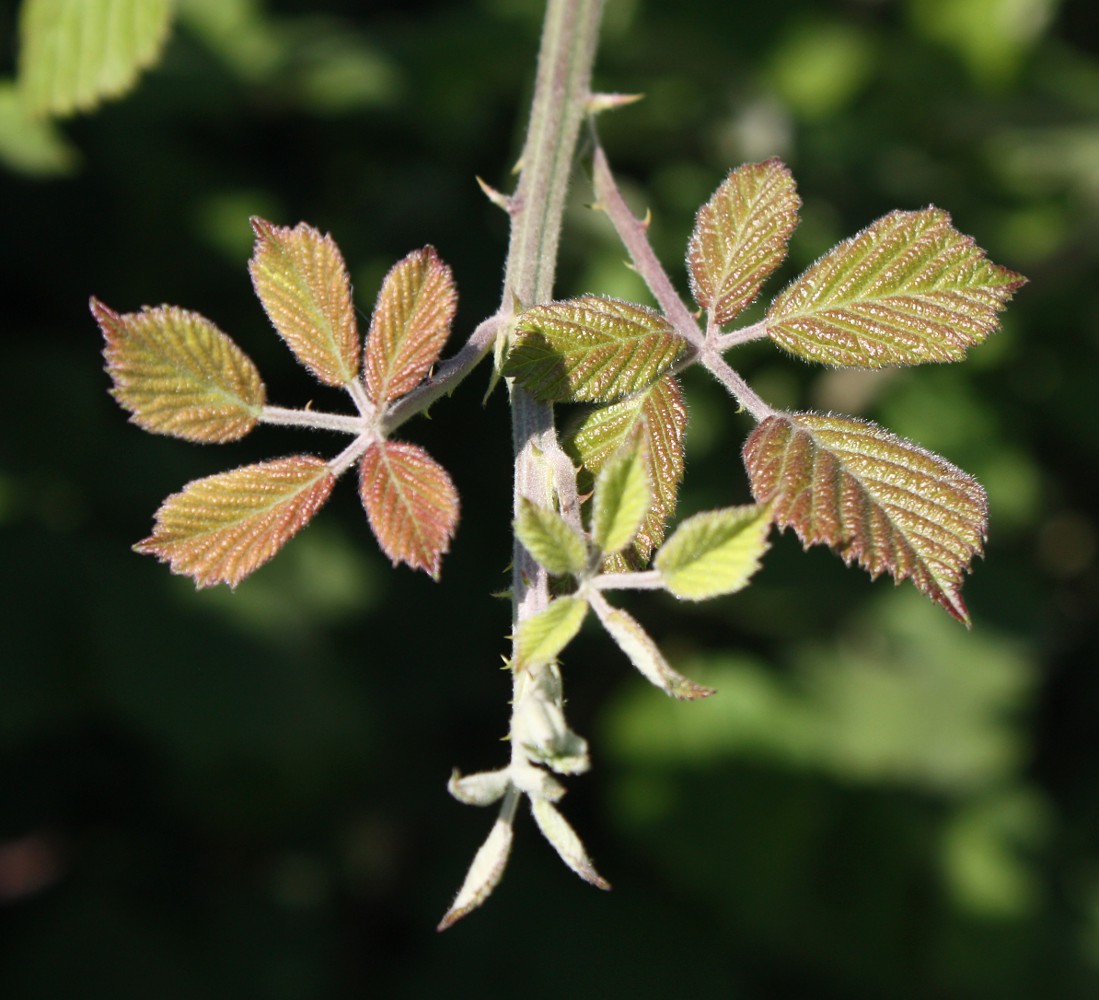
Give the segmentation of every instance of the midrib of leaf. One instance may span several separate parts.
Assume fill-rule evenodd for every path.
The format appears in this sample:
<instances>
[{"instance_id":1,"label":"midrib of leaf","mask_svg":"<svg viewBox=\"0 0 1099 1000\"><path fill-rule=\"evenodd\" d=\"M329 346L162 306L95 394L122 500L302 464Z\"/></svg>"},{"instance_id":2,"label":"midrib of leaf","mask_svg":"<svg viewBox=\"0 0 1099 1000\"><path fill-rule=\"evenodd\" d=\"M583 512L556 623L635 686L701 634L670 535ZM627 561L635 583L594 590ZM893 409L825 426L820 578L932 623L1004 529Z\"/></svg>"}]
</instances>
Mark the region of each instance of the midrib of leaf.
<instances>
[{"instance_id":1,"label":"midrib of leaf","mask_svg":"<svg viewBox=\"0 0 1099 1000\"><path fill-rule=\"evenodd\" d=\"M405 489L404 480L398 475L394 473L394 464L391 460L389 450L383 443L381 450L382 460L385 464L386 474L403 507L409 514L408 520L412 523L412 531L421 551L425 550L432 551L431 547L425 541L425 535L420 526L420 521L418 517L412 516L417 506L410 501L411 493Z\"/></svg>"},{"instance_id":2,"label":"midrib of leaf","mask_svg":"<svg viewBox=\"0 0 1099 1000\"><path fill-rule=\"evenodd\" d=\"M376 402L388 399L388 391L396 366L396 359L400 354L405 344L411 340L411 336L408 323L402 323L399 335L394 338L391 355L386 358L385 374L379 387L378 398ZM433 275L429 268L427 278L414 293L412 302L407 314L415 316L421 299L425 294L427 286Z\"/></svg>"},{"instance_id":3,"label":"midrib of leaf","mask_svg":"<svg viewBox=\"0 0 1099 1000\"><path fill-rule=\"evenodd\" d=\"M309 489L329 472L327 465L318 465L311 478L296 483L294 489L281 493L265 505L258 507L240 504L236 515L230 520L222 522L204 531L196 531L193 536L197 540L224 531L228 528L256 518L262 517L288 502L301 493ZM248 497L269 491L259 490L249 490ZM242 513L240 507L247 511Z\"/></svg>"}]
</instances>

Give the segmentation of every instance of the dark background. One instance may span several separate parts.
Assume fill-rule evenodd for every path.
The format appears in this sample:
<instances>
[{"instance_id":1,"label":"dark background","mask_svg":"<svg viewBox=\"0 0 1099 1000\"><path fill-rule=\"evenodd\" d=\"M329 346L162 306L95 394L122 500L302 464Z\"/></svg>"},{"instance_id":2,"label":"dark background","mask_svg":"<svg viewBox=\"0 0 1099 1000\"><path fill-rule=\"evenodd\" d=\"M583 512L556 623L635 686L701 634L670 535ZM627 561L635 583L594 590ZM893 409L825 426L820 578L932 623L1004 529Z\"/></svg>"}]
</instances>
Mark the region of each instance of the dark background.
<instances>
[{"instance_id":1,"label":"dark background","mask_svg":"<svg viewBox=\"0 0 1099 1000\"><path fill-rule=\"evenodd\" d=\"M463 496L463 522L439 584L386 563L370 536L351 482L280 556L238 588L201 591L129 547L148 532L158 502L192 478L301 449L334 455L340 440L264 427L239 445L199 447L139 432L109 398L89 294L124 312L164 301L204 312L257 360L275 404L339 408L342 398L312 383L273 334L249 286L250 214L331 230L345 253L366 315L381 276L396 258L430 241L455 269L461 296L455 343L497 304L507 222L476 190L476 174L505 189L520 142L537 45L540 5L512 0L453 3L184 0L163 60L128 97L58 126L57 144L28 159L19 133L0 134L0 331L0 995L15 998L325 998L436 995L953 998L1093 997L1099 987L1099 691L1096 665L1096 395L1099 326L1099 29L1091 0L861 0L770 4L609 2L595 80L602 89L646 92L646 101L599 121L607 151L636 209L653 208L652 240L683 290L682 254L696 209L733 165L778 154L792 167L806 206L778 287L827 249L890 209L940 205L998 261L1030 276L997 334L964 364L861 376L816 369L757 344L729 357L772 404L859 413L921 442L979 477L991 495L992 535L966 591L975 627L969 633L906 586L896 589L782 536L748 592L696 607L645 594L626 601L683 671L721 691L704 705L673 704L641 680L593 628L563 658L571 722L593 742L593 773L571 781L564 807L615 891L598 894L563 869L524 814L506 880L485 908L441 937L433 931L492 819L445 794L448 771L496 767L506 759L508 604L490 597L507 583L510 443L503 392L481 408L487 369L403 431L449 467ZM738 448L750 425L706 379L693 377L684 513L747 499ZM557 294L602 291L648 302L579 175L566 225ZM14 73L16 9L0 4L2 69Z\"/></svg>"}]
</instances>

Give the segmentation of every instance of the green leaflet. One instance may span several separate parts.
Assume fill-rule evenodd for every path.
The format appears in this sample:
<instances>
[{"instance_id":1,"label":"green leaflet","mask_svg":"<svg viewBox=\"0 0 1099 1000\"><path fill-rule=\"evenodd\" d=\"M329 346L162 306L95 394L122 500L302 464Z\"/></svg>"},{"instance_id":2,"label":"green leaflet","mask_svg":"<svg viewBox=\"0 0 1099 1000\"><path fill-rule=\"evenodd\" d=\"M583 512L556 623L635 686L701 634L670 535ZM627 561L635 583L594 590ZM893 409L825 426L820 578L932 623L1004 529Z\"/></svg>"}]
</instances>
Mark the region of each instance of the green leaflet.
<instances>
[{"instance_id":1,"label":"green leaflet","mask_svg":"<svg viewBox=\"0 0 1099 1000\"><path fill-rule=\"evenodd\" d=\"M516 635L514 669L518 671L554 661L560 653L579 631L588 611L588 602L580 597L570 595L556 598L543 610L520 623Z\"/></svg>"},{"instance_id":2,"label":"green leaflet","mask_svg":"<svg viewBox=\"0 0 1099 1000\"><path fill-rule=\"evenodd\" d=\"M93 108L104 99L120 96L132 86L140 72L156 62L168 33L173 10L171 0L24 0L20 21L19 87L25 109L34 116L63 116Z\"/></svg>"},{"instance_id":3,"label":"green leaflet","mask_svg":"<svg viewBox=\"0 0 1099 1000\"><path fill-rule=\"evenodd\" d=\"M909 579L926 595L968 626L969 618L960 590L972 557L981 553L987 527L987 496L978 482L946 460L865 420L808 413L778 414L761 422L744 444L744 457L755 498L761 502L773 500L775 523L793 528L806 547L825 543L848 563L856 562L875 577L886 571L898 582Z\"/></svg>"},{"instance_id":4,"label":"green leaflet","mask_svg":"<svg viewBox=\"0 0 1099 1000\"><path fill-rule=\"evenodd\" d=\"M988 261L972 239L952 228L949 214L935 207L913 212L893 211L836 247L776 297L766 316L767 333L778 345L806 360L841 366L868 368L960 360L970 346L980 343L998 327L998 313L1025 281L1021 275Z\"/></svg>"},{"instance_id":5,"label":"green leaflet","mask_svg":"<svg viewBox=\"0 0 1099 1000\"><path fill-rule=\"evenodd\" d=\"M104 354L113 384L112 396L132 415L131 420L146 430L198 442L218 443L240 439L255 427L265 400L265 389L255 365L227 335L202 315L175 307L144 308L140 313L118 314L93 297L90 307L105 338Z\"/></svg>"},{"instance_id":6,"label":"green leaflet","mask_svg":"<svg viewBox=\"0 0 1099 1000\"><path fill-rule=\"evenodd\" d=\"M592 538L595 545L605 554L616 554L633 541L647 514L652 498L647 469L648 461L643 438L632 447L626 446L607 463L597 476L592 503Z\"/></svg>"},{"instance_id":7,"label":"green leaflet","mask_svg":"<svg viewBox=\"0 0 1099 1000\"><path fill-rule=\"evenodd\" d=\"M700 513L682 522L656 555L654 565L661 575L667 589L677 597L697 601L735 592L743 588L760 565L760 559L769 546L767 539L771 524L771 512L768 506L755 504Z\"/></svg>"},{"instance_id":8,"label":"green leaflet","mask_svg":"<svg viewBox=\"0 0 1099 1000\"><path fill-rule=\"evenodd\" d=\"M538 563L553 575L580 574L588 564L588 547L586 539L572 527L556 512L536 504L524 498L520 498L515 525L516 535Z\"/></svg>"},{"instance_id":9,"label":"green leaflet","mask_svg":"<svg viewBox=\"0 0 1099 1000\"><path fill-rule=\"evenodd\" d=\"M509 353L502 374L514 378L538 400L554 402L611 402L652 385L685 353L686 345L660 313L648 308L608 297L588 295L579 298L533 307L520 314L515 325L520 337Z\"/></svg>"},{"instance_id":10,"label":"green leaflet","mask_svg":"<svg viewBox=\"0 0 1099 1000\"><path fill-rule=\"evenodd\" d=\"M698 213L688 247L687 259L692 293L699 306L711 313L713 321L720 325L728 323L756 298L764 282L785 258L788 239L798 222L797 213L801 203L788 168L775 158L761 163L746 164L732 171Z\"/></svg>"}]
</instances>

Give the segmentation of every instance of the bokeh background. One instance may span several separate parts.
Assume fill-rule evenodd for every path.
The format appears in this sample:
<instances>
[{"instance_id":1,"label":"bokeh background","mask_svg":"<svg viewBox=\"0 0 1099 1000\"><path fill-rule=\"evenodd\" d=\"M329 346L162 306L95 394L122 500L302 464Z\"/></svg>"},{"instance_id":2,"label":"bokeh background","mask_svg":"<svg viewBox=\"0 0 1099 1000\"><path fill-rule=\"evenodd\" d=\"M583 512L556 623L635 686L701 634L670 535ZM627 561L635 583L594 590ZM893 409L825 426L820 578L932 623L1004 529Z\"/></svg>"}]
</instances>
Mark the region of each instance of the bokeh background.
<instances>
[{"instance_id":1,"label":"bokeh background","mask_svg":"<svg viewBox=\"0 0 1099 1000\"><path fill-rule=\"evenodd\" d=\"M721 691L702 705L673 704L640 679L593 628L563 661L572 724L593 742L594 772L573 782L564 806L615 891L599 894L567 873L523 816L509 873L488 906L441 937L433 932L492 818L446 796L448 771L493 768L505 759L507 603L489 596L507 586L510 441L502 392L482 406L487 370L405 430L450 468L463 496L463 522L440 584L388 566L371 539L351 482L278 558L235 591L203 590L132 551L162 498L195 476L304 449L332 455L342 441L267 427L237 445L200 447L139 432L109 398L89 294L122 311L165 302L200 310L233 335L260 365L273 403L338 407L343 401L310 381L271 331L249 285L250 215L332 231L347 257L365 315L384 270L407 251L431 241L456 271L461 297L456 339L496 306L507 222L476 190L476 174L505 189L520 142L542 7L522 0L449 3L334 0L183 0L163 59L130 96L39 135L0 114L0 326L0 995L19 1000L97 997L289 1000L443 995L923 998L1093 997L1099 989L1099 679L1096 674L1096 391L1099 369L1099 10L1090 0L862 0L752 4L609 0L596 79L602 89L645 92L644 102L600 120L602 139L636 209L653 208L653 240L683 290L682 254L695 211L732 165L778 154L793 168L806 207L780 283L888 209L941 205L999 261L1030 276L998 333L961 365L860 375L815 369L755 344L730 357L772 404L861 413L939 452L982 479L991 495L992 537L965 590L975 623L970 633L918 596L780 537L750 591L696 607L645 594L627 601L683 671ZM746 500L738 448L751 425L704 378L687 379L692 420L683 512ZM602 291L648 302L579 175L567 222L557 294ZM0 3L0 106L16 67L16 4Z\"/></svg>"}]
</instances>

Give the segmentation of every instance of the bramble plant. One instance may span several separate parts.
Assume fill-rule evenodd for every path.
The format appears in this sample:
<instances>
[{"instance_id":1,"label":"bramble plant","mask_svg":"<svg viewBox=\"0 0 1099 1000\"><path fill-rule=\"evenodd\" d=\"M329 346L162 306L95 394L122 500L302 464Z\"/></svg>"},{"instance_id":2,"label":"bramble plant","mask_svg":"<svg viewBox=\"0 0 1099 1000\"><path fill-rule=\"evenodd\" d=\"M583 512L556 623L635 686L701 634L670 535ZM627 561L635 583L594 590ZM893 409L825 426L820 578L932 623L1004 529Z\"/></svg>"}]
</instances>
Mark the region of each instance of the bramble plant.
<instances>
[{"instance_id":1,"label":"bramble plant","mask_svg":"<svg viewBox=\"0 0 1099 1000\"><path fill-rule=\"evenodd\" d=\"M499 771L451 776L449 792L470 805L500 804L498 815L440 928L446 928L486 900L503 875L520 800L527 798L538 827L570 868L595 886L609 888L557 806L565 791L561 778L589 768L588 743L566 723L559 659L591 613L645 678L675 698L693 700L715 693L678 674L638 620L607 597L614 590L658 589L695 602L742 590L760 566L772 527L793 529L805 547L822 544L869 573L906 580L968 627L962 583L986 536L988 503L981 485L945 459L866 420L840 415L775 410L724 359L734 347L766 336L802 361L862 369L958 361L997 329L999 312L1026 279L994 263L937 208L891 212L830 251L778 294L757 323L729 329L784 259L801 204L790 171L776 159L734 168L698 212L685 256L696 313L683 301L647 241L647 225L627 208L593 126L596 113L630 103L630 96L592 94L590 83L601 5L595 0L553 0L548 4L528 132L514 193L485 192L510 215L510 238L501 306L441 362L458 301L453 273L430 246L413 251L393 266L382 283L365 337L358 328L347 270L336 242L302 222L291 229L253 218L256 243L248 269L262 309L299 362L323 383L346 390L352 408L344 414L270 406L254 363L211 320L173 305L122 314L92 299L116 399L143 429L200 442L236 441L264 422L349 434L351 443L329 459L302 454L241 467L190 483L160 506L152 534L136 546L203 586L238 583L269 560L323 505L340 475L354 467L369 524L386 557L437 578L458 524L459 497L448 474L424 449L395 438L402 425L453 390L487 356L510 396L514 445L510 759ZM677 376L692 364L706 368L757 422L742 448L752 501L684 517L667 536L683 474L687 411ZM655 300L656 308L595 294L554 302L552 288L564 198L582 127L592 128L594 207L604 212ZM555 405L586 403L580 422L564 436L554 428Z\"/></svg>"}]
</instances>

